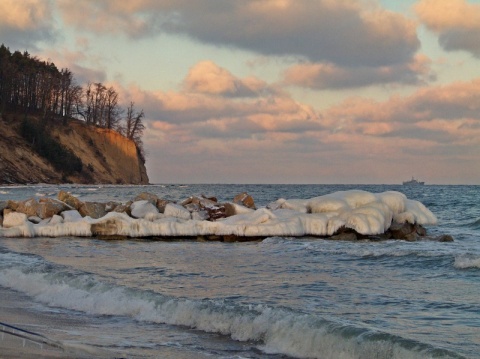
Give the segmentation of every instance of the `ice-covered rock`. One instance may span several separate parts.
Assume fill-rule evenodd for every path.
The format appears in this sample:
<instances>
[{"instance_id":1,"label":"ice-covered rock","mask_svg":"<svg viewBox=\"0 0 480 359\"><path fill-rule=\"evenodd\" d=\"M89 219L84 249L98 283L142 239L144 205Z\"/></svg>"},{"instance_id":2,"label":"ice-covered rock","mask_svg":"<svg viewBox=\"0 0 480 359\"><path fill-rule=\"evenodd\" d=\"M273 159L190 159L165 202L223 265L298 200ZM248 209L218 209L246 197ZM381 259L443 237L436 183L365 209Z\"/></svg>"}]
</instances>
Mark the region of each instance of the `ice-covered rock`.
<instances>
[{"instance_id":1,"label":"ice-covered rock","mask_svg":"<svg viewBox=\"0 0 480 359\"><path fill-rule=\"evenodd\" d=\"M185 204L191 211L179 204L167 203L163 212L159 213L157 206L147 199L133 202L126 213L112 211L97 219L87 216L83 217L77 210L62 211L61 216L55 215L48 221L42 221L35 225L27 221L27 215L8 209L4 210L4 228L0 228L0 236L88 236L93 235L123 238L130 237L188 237L221 238L225 240L237 237L250 238L273 236L332 236L342 234L339 238L345 239L362 238L369 236L381 235L387 238L398 238L406 240L414 240L425 235L425 230L421 225L436 224L436 218L424 205L417 201L407 199L404 195L398 192L371 193L357 190L338 192L309 199L281 199L270 203L267 207L254 210L238 203L220 204L213 200L202 197L190 197Z\"/></svg>"},{"instance_id":2,"label":"ice-covered rock","mask_svg":"<svg viewBox=\"0 0 480 359\"><path fill-rule=\"evenodd\" d=\"M255 209L257 209L256 208L253 197L247 193L245 192L244 192L235 196L233 200L234 203L240 204L248 208Z\"/></svg>"},{"instance_id":3,"label":"ice-covered rock","mask_svg":"<svg viewBox=\"0 0 480 359\"><path fill-rule=\"evenodd\" d=\"M146 215L151 214L158 214L159 212L156 206L149 201L147 200L140 200L132 203L130 207L131 211L131 215L135 218L144 218Z\"/></svg>"},{"instance_id":4,"label":"ice-covered rock","mask_svg":"<svg viewBox=\"0 0 480 359\"><path fill-rule=\"evenodd\" d=\"M62 218L63 216L63 221L64 223L73 222L77 222L83 220L83 218L81 214L76 210L68 210L61 213Z\"/></svg>"},{"instance_id":5,"label":"ice-covered rock","mask_svg":"<svg viewBox=\"0 0 480 359\"><path fill-rule=\"evenodd\" d=\"M191 213L184 207L180 205L173 203L168 203L165 208L164 212L165 216L178 218L182 219L187 220L191 219Z\"/></svg>"},{"instance_id":6,"label":"ice-covered rock","mask_svg":"<svg viewBox=\"0 0 480 359\"><path fill-rule=\"evenodd\" d=\"M25 213L15 212L12 212L8 213L4 216L3 225L4 228L8 228L20 226L26 223L27 221L27 216Z\"/></svg>"}]
</instances>

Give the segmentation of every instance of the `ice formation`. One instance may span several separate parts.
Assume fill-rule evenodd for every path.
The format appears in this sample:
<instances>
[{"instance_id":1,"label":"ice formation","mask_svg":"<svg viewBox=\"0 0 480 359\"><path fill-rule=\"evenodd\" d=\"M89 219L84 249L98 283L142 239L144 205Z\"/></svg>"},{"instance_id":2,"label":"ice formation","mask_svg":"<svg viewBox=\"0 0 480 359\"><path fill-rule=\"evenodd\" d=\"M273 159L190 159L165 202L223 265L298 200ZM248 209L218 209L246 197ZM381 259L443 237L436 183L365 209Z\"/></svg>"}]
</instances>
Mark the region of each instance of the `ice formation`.
<instances>
[{"instance_id":1,"label":"ice formation","mask_svg":"<svg viewBox=\"0 0 480 359\"><path fill-rule=\"evenodd\" d=\"M436 217L421 202L408 199L402 193L391 191L380 193L374 193L358 190L337 192L309 199L280 199L256 210L250 209L237 204L230 204L235 214L228 217L210 221L206 220L178 204L168 202L162 214L148 201L137 201L130 206L132 217L125 213L111 212L100 218L82 217L77 210L68 210L61 213L61 217L56 215L49 220L44 220L37 224L32 224L24 214L13 212L5 215L3 228L0 228L0 236L8 237L63 236L86 236L103 235L133 237L148 237L152 236L165 237L221 236L257 237L280 236L331 236L343 228L350 229L362 235L376 235L384 233L389 229L393 222L425 225L436 224Z\"/></svg>"}]
</instances>

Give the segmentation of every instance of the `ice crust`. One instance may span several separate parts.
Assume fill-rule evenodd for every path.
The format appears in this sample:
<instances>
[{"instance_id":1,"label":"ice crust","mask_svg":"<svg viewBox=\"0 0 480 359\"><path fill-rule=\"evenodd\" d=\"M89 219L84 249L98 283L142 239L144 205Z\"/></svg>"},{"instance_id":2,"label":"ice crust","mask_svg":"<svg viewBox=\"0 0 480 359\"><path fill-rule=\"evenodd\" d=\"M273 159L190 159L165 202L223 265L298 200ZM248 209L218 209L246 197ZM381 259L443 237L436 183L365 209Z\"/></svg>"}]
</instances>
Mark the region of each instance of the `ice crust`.
<instances>
[{"instance_id":1,"label":"ice crust","mask_svg":"<svg viewBox=\"0 0 480 359\"><path fill-rule=\"evenodd\" d=\"M167 205L163 214L147 201L137 201L132 206L132 214L133 218L124 213L111 212L99 219L83 217L75 210L63 211L62 217L54 216L50 221L45 220L37 224L30 223L25 215L13 212L6 215L4 219L4 228L0 228L0 236L11 237L27 237L46 236L50 237L69 236L92 236L92 225L108 225L109 235L135 237L164 236L168 237L203 236L212 235L225 236L232 235L244 237L289 236L330 236L343 227L351 229L363 235L374 235L381 234L388 230L392 222L431 225L437 222L436 216L420 202L408 199L402 193L391 191L380 193L374 193L358 190L337 192L309 199L280 199L256 210L244 209L239 208L236 215L214 221L191 219L192 215L185 207L172 203Z\"/></svg>"}]
</instances>

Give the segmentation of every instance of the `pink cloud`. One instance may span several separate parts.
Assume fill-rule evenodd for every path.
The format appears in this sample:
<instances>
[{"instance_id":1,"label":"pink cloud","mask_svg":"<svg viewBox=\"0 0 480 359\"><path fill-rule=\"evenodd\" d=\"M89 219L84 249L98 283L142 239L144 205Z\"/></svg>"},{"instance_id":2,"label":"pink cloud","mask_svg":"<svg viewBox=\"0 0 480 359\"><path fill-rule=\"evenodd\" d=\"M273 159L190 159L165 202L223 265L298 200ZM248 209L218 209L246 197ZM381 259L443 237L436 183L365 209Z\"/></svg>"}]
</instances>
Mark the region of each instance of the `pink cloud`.
<instances>
[{"instance_id":1,"label":"pink cloud","mask_svg":"<svg viewBox=\"0 0 480 359\"><path fill-rule=\"evenodd\" d=\"M336 65L332 63L302 63L294 65L287 69L284 74L285 83L289 84L316 89L339 89L361 87L377 84L393 83L414 84L427 83L435 78L430 68L430 59L424 55L416 55L411 62L407 63L396 64L388 66L372 67L367 66L361 67L344 67Z\"/></svg>"},{"instance_id":2,"label":"pink cloud","mask_svg":"<svg viewBox=\"0 0 480 359\"><path fill-rule=\"evenodd\" d=\"M477 57L480 57L480 4L471 4L464 0L420 0L414 7L417 15L421 22L428 28L439 36L439 42L444 49L448 51L459 50L469 51Z\"/></svg>"}]
</instances>

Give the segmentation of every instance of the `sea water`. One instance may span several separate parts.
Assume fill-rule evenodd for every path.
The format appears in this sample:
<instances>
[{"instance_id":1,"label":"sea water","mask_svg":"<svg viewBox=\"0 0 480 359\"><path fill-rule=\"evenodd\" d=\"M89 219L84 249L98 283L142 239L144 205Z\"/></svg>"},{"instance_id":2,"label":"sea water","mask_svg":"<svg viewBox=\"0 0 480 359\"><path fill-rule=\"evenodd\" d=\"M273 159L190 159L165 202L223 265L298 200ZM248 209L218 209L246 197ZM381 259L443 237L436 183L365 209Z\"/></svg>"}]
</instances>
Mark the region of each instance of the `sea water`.
<instances>
[{"instance_id":1,"label":"sea water","mask_svg":"<svg viewBox=\"0 0 480 359\"><path fill-rule=\"evenodd\" d=\"M147 190L165 199L181 200L191 195L202 194L226 201L245 191L252 195L258 207L280 198L309 198L347 189L360 189L376 193L391 190L399 191L425 204L438 218L440 224L427 228L430 235L450 234L456 239L452 244L427 241L341 242L315 238L270 237L262 241L246 243L201 242L184 240L168 241L133 240L105 241L89 238L0 238L0 298L31 319L30 327L67 346L99 350L108 357L143 358L471 358L480 358L480 186L433 186L245 185L56 186L0 187L0 200L56 195L60 189L67 190L84 201L126 201Z\"/></svg>"}]
</instances>

